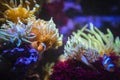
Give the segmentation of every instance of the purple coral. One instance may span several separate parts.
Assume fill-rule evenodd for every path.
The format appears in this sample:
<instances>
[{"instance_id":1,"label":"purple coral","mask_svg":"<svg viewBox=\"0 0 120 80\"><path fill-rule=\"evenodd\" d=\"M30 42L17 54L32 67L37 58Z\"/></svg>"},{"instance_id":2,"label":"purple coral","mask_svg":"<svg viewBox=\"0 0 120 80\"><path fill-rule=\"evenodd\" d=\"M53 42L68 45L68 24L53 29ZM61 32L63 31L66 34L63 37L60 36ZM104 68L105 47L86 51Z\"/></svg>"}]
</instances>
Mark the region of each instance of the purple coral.
<instances>
[{"instance_id":1,"label":"purple coral","mask_svg":"<svg viewBox=\"0 0 120 80\"><path fill-rule=\"evenodd\" d=\"M51 76L50 74L50 80L120 80L120 75L119 77L120 71L120 67L116 67L114 72L110 72L104 69L103 65L102 64L102 60L100 59L97 61L93 63L92 62L92 66L88 66L83 63L82 62L77 60L71 59L72 60L67 60L63 62L58 62L53 68L53 72ZM111 57L113 57L112 55Z\"/></svg>"},{"instance_id":2,"label":"purple coral","mask_svg":"<svg viewBox=\"0 0 120 80\"><path fill-rule=\"evenodd\" d=\"M83 63L79 61L75 60L68 60L64 62L60 62L56 64L53 68L54 70L53 69L53 73L50 77L50 80L94 80L92 79L97 80L98 80L99 74L100 73L95 70L89 67Z\"/></svg>"},{"instance_id":3,"label":"purple coral","mask_svg":"<svg viewBox=\"0 0 120 80\"><path fill-rule=\"evenodd\" d=\"M37 61L39 57L38 51L37 51L29 45L23 45L23 46L12 48L7 49L2 51L2 56L11 62L13 66L13 70L17 70L17 68L22 69L24 72L24 68L25 69L32 63L38 62Z\"/></svg>"}]
</instances>

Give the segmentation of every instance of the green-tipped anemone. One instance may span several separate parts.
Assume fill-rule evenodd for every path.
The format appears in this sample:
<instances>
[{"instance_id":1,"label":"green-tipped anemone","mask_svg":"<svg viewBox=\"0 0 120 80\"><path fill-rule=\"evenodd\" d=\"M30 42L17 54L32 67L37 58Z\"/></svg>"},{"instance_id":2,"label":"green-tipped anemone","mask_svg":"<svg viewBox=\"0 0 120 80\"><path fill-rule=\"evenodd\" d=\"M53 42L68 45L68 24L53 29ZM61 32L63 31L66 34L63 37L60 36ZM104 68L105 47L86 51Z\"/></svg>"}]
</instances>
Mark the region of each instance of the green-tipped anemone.
<instances>
[{"instance_id":1,"label":"green-tipped anemone","mask_svg":"<svg viewBox=\"0 0 120 80\"><path fill-rule=\"evenodd\" d=\"M115 39L112 33L109 29L107 29L107 33L105 34L98 29L99 28L94 27L92 23L90 23L90 29L87 28L88 25L85 25L80 31L79 29L77 33L73 32L73 34L70 39L69 37L68 40L64 48L64 50L65 54L63 54L67 57L72 57L76 58L75 56L79 54L79 58L80 56L80 54L93 53L94 53L94 56L98 56L97 57L99 56L95 54L99 53L100 56L104 56L102 55L106 53L107 55L111 55L109 54L112 53L120 54L120 39L118 37L116 38Z\"/></svg>"}]
</instances>

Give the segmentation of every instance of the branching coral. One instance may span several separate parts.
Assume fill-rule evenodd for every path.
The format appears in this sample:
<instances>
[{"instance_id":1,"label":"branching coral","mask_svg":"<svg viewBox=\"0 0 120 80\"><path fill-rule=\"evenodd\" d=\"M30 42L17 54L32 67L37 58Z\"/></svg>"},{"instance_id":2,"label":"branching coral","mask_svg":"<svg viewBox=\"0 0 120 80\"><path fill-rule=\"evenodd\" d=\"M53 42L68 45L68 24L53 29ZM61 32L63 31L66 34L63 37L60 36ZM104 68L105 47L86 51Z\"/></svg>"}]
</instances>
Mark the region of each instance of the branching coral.
<instances>
[{"instance_id":1,"label":"branching coral","mask_svg":"<svg viewBox=\"0 0 120 80\"><path fill-rule=\"evenodd\" d=\"M31 40L33 38L35 38L35 35L31 33L30 32L32 28L30 25L32 24L29 23L26 25L19 21L19 22L20 23L16 24L12 22L8 21L8 26L7 24L3 24L2 28L1 26L2 29L0 29L0 36L1 34L0 38L0 42L2 45L2 42L10 42L16 44L18 46L22 45L21 44L21 43L26 42L27 43L31 43L30 39Z\"/></svg>"},{"instance_id":2,"label":"branching coral","mask_svg":"<svg viewBox=\"0 0 120 80\"><path fill-rule=\"evenodd\" d=\"M31 32L35 34L36 36L37 37L33 39L33 43L32 46L38 50L40 49L38 49L40 45L41 47L41 44L44 44L46 47L46 49L52 48L56 48L62 45L62 35L59 35L58 30L56 27L56 26L53 21L52 18L50 21L46 21L38 19L38 20L33 21L32 30Z\"/></svg>"},{"instance_id":3,"label":"branching coral","mask_svg":"<svg viewBox=\"0 0 120 80\"><path fill-rule=\"evenodd\" d=\"M16 23L18 22L18 18L23 22L27 22L27 19L30 18L34 18L34 16L35 18L34 13L38 10L39 6L40 5L36 4L36 1L34 0L33 1L35 4L35 7L33 7L33 10L30 10L30 6L29 8L30 2L27 0L26 0L24 4L23 1L24 0L20 0L20 2L19 6L16 0L14 1L15 0L10 0L9 4L6 0L1 1L3 0L0 0L2 5L8 8L1 11L5 12L3 13L4 17L0 19L2 20L1 21L9 20Z\"/></svg>"}]
</instances>

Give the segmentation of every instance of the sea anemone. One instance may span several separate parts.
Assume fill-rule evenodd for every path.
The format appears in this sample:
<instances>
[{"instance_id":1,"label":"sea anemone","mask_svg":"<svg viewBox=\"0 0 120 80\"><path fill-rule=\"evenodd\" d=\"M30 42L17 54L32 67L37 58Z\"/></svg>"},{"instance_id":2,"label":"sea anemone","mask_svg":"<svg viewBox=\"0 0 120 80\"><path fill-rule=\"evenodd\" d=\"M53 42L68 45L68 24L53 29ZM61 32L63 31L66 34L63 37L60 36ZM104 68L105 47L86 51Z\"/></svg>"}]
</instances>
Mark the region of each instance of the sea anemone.
<instances>
[{"instance_id":1,"label":"sea anemone","mask_svg":"<svg viewBox=\"0 0 120 80\"><path fill-rule=\"evenodd\" d=\"M4 10L3 9L1 13L5 16L2 18L1 17L1 21L5 22L3 21L7 20L12 21L12 22L17 23L19 18L21 21L26 23L28 18L34 18L34 16L35 18L34 13L38 10L39 6L36 2L35 0L31 1L35 3L35 7L33 7L33 10L30 10L30 6L29 8L30 2L27 0L26 0L24 4L23 1L24 0L20 0L20 2L19 6L16 0L14 1L15 0L10 0L9 4L6 0L4 1L5 0L0 0L2 5L4 6L2 7L7 7L7 9L5 8L3 8Z\"/></svg>"},{"instance_id":2,"label":"sea anemone","mask_svg":"<svg viewBox=\"0 0 120 80\"><path fill-rule=\"evenodd\" d=\"M81 47L84 47L84 49L88 49L89 48L95 50L96 50L102 57L105 52L107 55L110 55L110 53L114 53L119 54L120 52L119 48L120 48L119 44L120 42L119 37L115 38L114 37L112 33L109 29L107 29L107 33L105 34L98 29L99 28L94 27L92 23L90 23L90 29L87 29L86 27L87 25L76 33L73 33L73 37L72 35L70 40L69 37L66 45L65 48L65 54L67 55L71 54L70 55L75 53L76 52L78 53ZM77 45L78 44L80 45Z\"/></svg>"},{"instance_id":3,"label":"sea anemone","mask_svg":"<svg viewBox=\"0 0 120 80\"><path fill-rule=\"evenodd\" d=\"M87 26L83 27L80 31L77 32L79 33L73 33L73 37L72 35L70 39L69 37L68 40L64 48L64 56L66 56L66 58L73 58L78 60L82 59L81 60L83 59L79 57L82 57L84 54L85 58L86 56L88 60L94 62L97 60L98 60L98 59L100 56L97 50L91 47L92 45L91 46L92 42L90 39L92 38L88 39L90 38L84 39L87 37L83 37L82 34L86 35L84 32Z\"/></svg>"},{"instance_id":4,"label":"sea anemone","mask_svg":"<svg viewBox=\"0 0 120 80\"><path fill-rule=\"evenodd\" d=\"M92 23L90 23L90 29L87 29L87 26L89 25L84 26L80 31L79 29L77 33L74 32L70 39L69 37L68 40L64 48L64 54L63 54L61 59L64 59L62 60L61 60L53 66L52 71L52 75L51 73L48 80L117 80L115 79L119 80L120 78L119 73L120 75L119 57L120 59L119 50L119 45L117 45L120 41L118 37L115 40L112 33L109 29L107 29L107 33L105 34L98 29L99 28L94 27Z\"/></svg>"},{"instance_id":5,"label":"sea anemone","mask_svg":"<svg viewBox=\"0 0 120 80\"><path fill-rule=\"evenodd\" d=\"M32 24L30 23L29 23L26 25L19 20L17 24L10 21L8 21L8 24L4 24L1 26L0 33L1 37L0 35L0 44L4 44L3 43L5 44L7 42L11 42L9 43L16 44L18 46L19 46L23 43L31 43L30 39L35 38L35 36L32 32L31 34L30 32L32 28L30 25Z\"/></svg>"},{"instance_id":6,"label":"sea anemone","mask_svg":"<svg viewBox=\"0 0 120 80\"><path fill-rule=\"evenodd\" d=\"M31 41L33 41L32 46L38 50L40 51L44 49L42 47L43 45L45 49L46 47L46 50L50 48L57 48L62 45L62 35L59 35L58 30L56 27L56 26L53 21L52 18L50 21L46 21L38 19L39 20L35 20L32 25L32 31L30 31L36 35L36 37Z\"/></svg>"}]
</instances>

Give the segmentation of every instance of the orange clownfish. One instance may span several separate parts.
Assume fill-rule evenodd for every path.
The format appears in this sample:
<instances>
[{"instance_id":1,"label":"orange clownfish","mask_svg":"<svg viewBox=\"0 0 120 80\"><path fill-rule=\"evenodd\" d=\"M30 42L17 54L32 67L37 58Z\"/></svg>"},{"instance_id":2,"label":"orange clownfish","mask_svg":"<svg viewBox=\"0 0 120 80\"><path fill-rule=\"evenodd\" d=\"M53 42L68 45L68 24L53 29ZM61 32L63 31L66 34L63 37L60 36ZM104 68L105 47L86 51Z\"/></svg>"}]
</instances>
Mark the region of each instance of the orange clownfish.
<instances>
[{"instance_id":1,"label":"orange clownfish","mask_svg":"<svg viewBox=\"0 0 120 80\"><path fill-rule=\"evenodd\" d=\"M34 41L32 44L33 47L40 52L44 52L46 50L46 46L45 43L39 43L38 41Z\"/></svg>"}]
</instances>

